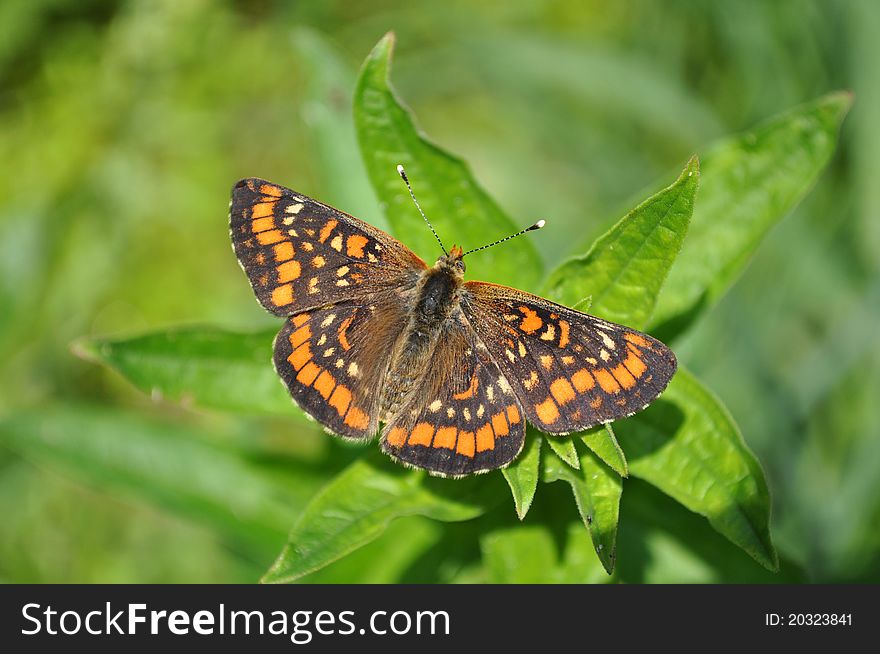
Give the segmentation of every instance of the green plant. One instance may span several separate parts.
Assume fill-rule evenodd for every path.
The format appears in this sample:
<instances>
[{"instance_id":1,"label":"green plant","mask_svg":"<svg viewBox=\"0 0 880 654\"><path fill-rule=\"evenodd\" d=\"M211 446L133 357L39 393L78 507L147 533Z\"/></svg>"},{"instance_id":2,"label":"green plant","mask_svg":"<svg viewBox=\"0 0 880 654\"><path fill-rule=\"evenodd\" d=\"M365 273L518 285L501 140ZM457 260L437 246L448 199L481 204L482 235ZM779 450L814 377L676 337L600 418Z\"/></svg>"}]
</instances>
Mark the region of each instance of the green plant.
<instances>
[{"instance_id":1,"label":"green plant","mask_svg":"<svg viewBox=\"0 0 880 654\"><path fill-rule=\"evenodd\" d=\"M317 581L411 580L580 581L608 579L599 566L623 581L655 580L645 562L673 556L693 579L704 579L708 567L716 579L766 579L762 570L734 552L703 520L767 569L776 571L779 561L769 535L769 496L761 469L720 400L683 368L660 400L643 413L609 427L566 438L544 437L531 429L524 454L503 473L523 525L515 524L500 473L460 481L436 479L392 465L370 446L365 450L335 444L321 460L266 461L235 439L224 446L198 432L152 424L144 427L106 408L83 416L78 411L22 414L0 427L15 448L35 459L50 460L88 478L208 522L256 557L264 557L290 520L296 519L286 546L264 580L285 581L303 577ZM834 151L837 129L851 101L847 94L833 94L775 119L749 133L725 141L689 164L673 183L635 208L585 252L546 274L528 239L519 239L469 262L470 276L518 286L571 305L591 296L591 313L656 333L671 344L730 287L767 230L804 195ZM440 232L470 244L513 229L514 224L475 182L464 164L421 137L387 84L392 40L386 36L366 61L355 93L355 125L366 167L392 232L420 253L431 253L435 247L393 171L401 162L418 182L421 202ZM169 330L132 339L79 341L78 352L117 370L143 390L197 406L228 411L281 416L291 439L307 425L282 389L269 362L273 333L237 334L213 328ZM571 486L578 510L561 501L559 480ZM162 457L178 466L149 465Z\"/></svg>"}]
</instances>

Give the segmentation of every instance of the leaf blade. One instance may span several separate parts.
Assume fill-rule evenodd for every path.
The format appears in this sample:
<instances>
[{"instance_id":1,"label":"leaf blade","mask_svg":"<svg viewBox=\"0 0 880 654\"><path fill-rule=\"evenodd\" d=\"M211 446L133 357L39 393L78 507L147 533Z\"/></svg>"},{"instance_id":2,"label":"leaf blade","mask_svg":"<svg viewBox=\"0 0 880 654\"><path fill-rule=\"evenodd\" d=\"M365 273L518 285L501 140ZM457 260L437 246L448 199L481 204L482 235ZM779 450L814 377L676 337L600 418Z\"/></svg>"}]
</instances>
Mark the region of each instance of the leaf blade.
<instances>
[{"instance_id":1,"label":"leaf blade","mask_svg":"<svg viewBox=\"0 0 880 654\"><path fill-rule=\"evenodd\" d=\"M464 161L446 152L428 140L416 127L410 113L397 98L389 82L390 61L394 37L389 33L376 45L363 66L355 94L354 112L356 128L361 151L375 191L384 207L388 221L397 236L404 239L413 250L423 256L435 257L438 249L433 236L424 224L395 170L398 164L404 165L423 209L441 237L460 239L469 248L486 244L488 235L502 237L514 232L515 224L477 183ZM542 276L543 265L529 238L513 239L502 248L487 249L469 263L470 273L483 274L500 283L516 283L526 288L532 288Z\"/></svg>"},{"instance_id":2,"label":"leaf blade","mask_svg":"<svg viewBox=\"0 0 880 654\"><path fill-rule=\"evenodd\" d=\"M617 440L610 424L605 424L581 433L581 439L600 459L620 476L626 478L629 473L626 459L624 453Z\"/></svg>"},{"instance_id":3,"label":"leaf blade","mask_svg":"<svg viewBox=\"0 0 880 654\"><path fill-rule=\"evenodd\" d=\"M534 499L537 487L539 476L540 454L542 437L540 433L535 432L528 435L522 452L510 465L502 469L502 473L510 488L514 500L516 513L520 520L524 519Z\"/></svg>"},{"instance_id":4,"label":"leaf blade","mask_svg":"<svg viewBox=\"0 0 880 654\"><path fill-rule=\"evenodd\" d=\"M459 480L446 480L426 477L422 471L405 470L375 452L355 462L336 477L316 495L304 510L291 530L287 544L262 579L262 583L287 583L325 566L379 537L393 519L406 516L421 515L440 521L463 521L479 516L500 496L500 488L486 489L497 477L470 478Z\"/></svg>"},{"instance_id":5,"label":"leaf blade","mask_svg":"<svg viewBox=\"0 0 880 654\"><path fill-rule=\"evenodd\" d=\"M703 157L700 201L695 208L690 229L679 257L668 278L652 321L654 332L662 338L671 339L688 327L699 312L714 303L733 283L766 233L806 195L834 152L840 125L852 102L851 94L838 91L778 116L750 131L717 144Z\"/></svg>"},{"instance_id":6,"label":"leaf blade","mask_svg":"<svg viewBox=\"0 0 880 654\"><path fill-rule=\"evenodd\" d=\"M778 557L769 535L770 498L764 475L757 460L746 445L736 425L724 406L686 369L680 368L661 399L644 411L616 424L615 430L627 456L630 473L650 483L689 509L707 518L714 528L769 570L778 570Z\"/></svg>"},{"instance_id":7,"label":"leaf blade","mask_svg":"<svg viewBox=\"0 0 880 654\"><path fill-rule=\"evenodd\" d=\"M584 297L592 296L591 312L606 319L640 329L646 325L654 309L662 286L685 239L693 208L700 175L700 165L697 157L693 157L673 184L649 198L630 212L596 241L586 254L569 259L551 273L545 286L547 294L563 304L573 305Z\"/></svg>"}]
</instances>

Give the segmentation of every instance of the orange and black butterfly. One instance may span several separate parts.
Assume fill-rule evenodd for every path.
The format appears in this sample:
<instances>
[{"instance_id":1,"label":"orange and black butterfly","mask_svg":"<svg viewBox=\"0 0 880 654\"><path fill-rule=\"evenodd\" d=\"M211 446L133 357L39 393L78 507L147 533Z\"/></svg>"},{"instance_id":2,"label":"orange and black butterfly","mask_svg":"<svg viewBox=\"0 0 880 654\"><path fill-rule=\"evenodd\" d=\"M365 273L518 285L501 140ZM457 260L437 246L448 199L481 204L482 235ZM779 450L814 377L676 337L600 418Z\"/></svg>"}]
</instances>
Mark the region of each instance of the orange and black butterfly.
<instances>
[{"instance_id":1,"label":"orange and black butterfly","mask_svg":"<svg viewBox=\"0 0 880 654\"><path fill-rule=\"evenodd\" d=\"M274 365L296 403L330 432L349 439L372 439L382 424L381 448L395 459L438 475L461 476L504 467L517 457L524 444L526 419L545 433L562 435L634 414L660 395L676 370L676 358L667 346L647 335L512 288L476 281L464 281L464 255L472 253L455 246L431 267L398 240L360 220L289 189L258 179L243 179L233 187L230 219L233 248L261 305L269 311L287 319L274 344ZM519 234L543 225L542 220Z\"/></svg>"}]
</instances>

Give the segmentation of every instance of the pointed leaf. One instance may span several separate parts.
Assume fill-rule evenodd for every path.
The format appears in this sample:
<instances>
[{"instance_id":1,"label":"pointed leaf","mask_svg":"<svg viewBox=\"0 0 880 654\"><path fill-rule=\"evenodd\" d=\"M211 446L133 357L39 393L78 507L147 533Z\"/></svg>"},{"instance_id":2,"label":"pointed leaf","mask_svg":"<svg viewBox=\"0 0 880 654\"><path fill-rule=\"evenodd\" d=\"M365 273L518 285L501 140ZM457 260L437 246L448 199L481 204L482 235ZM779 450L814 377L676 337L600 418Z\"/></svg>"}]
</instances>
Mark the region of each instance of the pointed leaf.
<instances>
[{"instance_id":1,"label":"pointed leaf","mask_svg":"<svg viewBox=\"0 0 880 654\"><path fill-rule=\"evenodd\" d=\"M510 488L514 500L516 512L520 520L524 519L531 505L535 495L539 474L539 464L542 436L538 431L529 431L522 452L509 466L503 469L502 473Z\"/></svg>"},{"instance_id":2,"label":"pointed leaf","mask_svg":"<svg viewBox=\"0 0 880 654\"><path fill-rule=\"evenodd\" d=\"M441 253L434 237L425 225L396 171L396 166L401 163L405 168L421 205L448 249L454 242L471 249L512 233L520 225L510 219L478 184L465 163L432 143L417 129L410 114L396 97L389 83L390 58L393 46L393 36L389 33L376 46L364 64L355 94L354 113L358 138L369 175L394 233L418 254L431 262ZM533 289L543 272L541 261L529 239L519 238L506 243L504 247L488 249L467 262L471 276Z\"/></svg>"},{"instance_id":3,"label":"pointed leaf","mask_svg":"<svg viewBox=\"0 0 880 654\"><path fill-rule=\"evenodd\" d=\"M430 478L421 471L405 469L378 453L372 453L357 461L336 477L316 495L302 513L290 533L287 545L261 581L265 583L286 583L321 568L380 536L392 520L403 516L420 515L441 521L463 521L479 516L496 502L501 493L497 476L474 477L458 480Z\"/></svg>"},{"instance_id":4,"label":"pointed leaf","mask_svg":"<svg viewBox=\"0 0 880 654\"><path fill-rule=\"evenodd\" d=\"M570 466L576 470L580 470L580 464L578 454L571 436L566 435L562 436L547 435L545 439L549 446L558 457Z\"/></svg>"},{"instance_id":5,"label":"pointed leaf","mask_svg":"<svg viewBox=\"0 0 880 654\"><path fill-rule=\"evenodd\" d=\"M550 453L543 457L543 481L550 482L561 480L567 482L571 486L580 515L590 534L597 555L608 575L613 572L616 555L616 536L618 524L620 499L622 492L622 483L620 477L601 462L590 450L583 446L577 448L580 462L580 470L573 469L556 456Z\"/></svg>"},{"instance_id":6,"label":"pointed leaf","mask_svg":"<svg viewBox=\"0 0 880 654\"><path fill-rule=\"evenodd\" d=\"M118 372L145 393L183 403L228 411L288 416L306 422L304 413L295 406L271 364L275 331L246 334L233 333L211 328L182 328L125 339L94 339L77 341L73 350L85 359L104 364Z\"/></svg>"},{"instance_id":7,"label":"pointed leaf","mask_svg":"<svg viewBox=\"0 0 880 654\"><path fill-rule=\"evenodd\" d=\"M695 208L690 231L662 294L652 323L657 327L653 332L662 338L670 339L685 329L698 313L715 302L734 282L769 229L804 197L828 162L836 146L840 125L852 102L852 94L840 92L829 95L779 116L751 131L718 144L703 157L700 199Z\"/></svg>"},{"instance_id":8,"label":"pointed leaf","mask_svg":"<svg viewBox=\"0 0 880 654\"><path fill-rule=\"evenodd\" d=\"M600 317L639 329L644 328L653 311L662 285L680 249L688 229L699 179L699 162L695 156L689 162L677 180L670 186L639 205L596 241L588 253L568 260L551 273L546 285L547 293L562 304L572 305L588 295L592 296L591 312Z\"/></svg>"},{"instance_id":9,"label":"pointed leaf","mask_svg":"<svg viewBox=\"0 0 880 654\"><path fill-rule=\"evenodd\" d=\"M628 469L625 456L617 440L610 424L606 424L594 428L581 434L582 441L604 462L622 477L628 477Z\"/></svg>"},{"instance_id":10,"label":"pointed leaf","mask_svg":"<svg viewBox=\"0 0 880 654\"><path fill-rule=\"evenodd\" d=\"M722 403L687 370L680 368L662 397L644 411L632 417L615 423L615 430L627 456L630 473L649 482L691 510L708 518L713 527L772 571L778 569L778 558L769 533L770 498L763 472L754 455L750 452L733 420Z\"/></svg>"}]
</instances>

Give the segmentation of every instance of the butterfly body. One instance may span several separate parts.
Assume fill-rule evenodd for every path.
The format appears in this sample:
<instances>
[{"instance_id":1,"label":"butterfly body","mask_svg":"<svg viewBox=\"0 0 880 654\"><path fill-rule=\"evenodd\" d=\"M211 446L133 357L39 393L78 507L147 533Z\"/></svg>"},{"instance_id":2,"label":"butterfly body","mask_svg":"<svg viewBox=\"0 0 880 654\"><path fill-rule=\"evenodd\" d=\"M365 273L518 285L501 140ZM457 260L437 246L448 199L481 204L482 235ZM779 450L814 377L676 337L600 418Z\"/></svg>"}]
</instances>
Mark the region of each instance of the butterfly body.
<instances>
[{"instance_id":1,"label":"butterfly body","mask_svg":"<svg viewBox=\"0 0 880 654\"><path fill-rule=\"evenodd\" d=\"M332 433L348 438L370 439L382 428L381 449L399 461L440 475L459 476L504 467L518 455L524 443L526 418L547 434L565 434L623 417L642 409L662 392L676 368L675 356L664 344L640 332L590 316L516 289L464 279L464 252L456 246L430 267L396 239L358 219L288 189L257 179L244 179L233 187L230 226L234 250L262 306L287 320L275 342L274 365L296 403Z\"/></svg>"}]
</instances>

